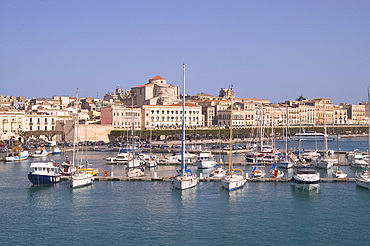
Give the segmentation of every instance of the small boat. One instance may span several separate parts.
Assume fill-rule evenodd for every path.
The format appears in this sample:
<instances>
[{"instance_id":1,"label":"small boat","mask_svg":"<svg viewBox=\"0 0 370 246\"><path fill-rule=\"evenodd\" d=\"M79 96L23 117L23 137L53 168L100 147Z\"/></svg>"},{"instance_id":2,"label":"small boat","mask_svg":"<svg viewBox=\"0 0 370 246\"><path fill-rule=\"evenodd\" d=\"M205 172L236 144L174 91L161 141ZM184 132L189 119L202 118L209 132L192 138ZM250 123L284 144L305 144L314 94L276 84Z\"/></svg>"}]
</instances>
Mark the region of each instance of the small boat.
<instances>
[{"instance_id":1,"label":"small boat","mask_svg":"<svg viewBox=\"0 0 370 246\"><path fill-rule=\"evenodd\" d=\"M319 157L316 161L316 167L318 168L325 169L329 169L333 167L333 161L325 156L321 156L323 157Z\"/></svg>"},{"instance_id":2,"label":"small boat","mask_svg":"<svg viewBox=\"0 0 370 246\"><path fill-rule=\"evenodd\" d=\"M217 165L216 168L216 170L212 171L209 176L211 178L224 178L225 174L226 174L226 171L220 166L222 165Z\"/></svg>"},{"instance_id":3,"label":"small boat","mask_svg":"<svg viewBox=\"0 0 370 246\"><path fill-rule=\"evenodd\" d=\"M45 185L54 184L61 181L61 174L58 173L59 167L55 166L53 162L40 162L38 163L31 163L30 168L33 170L28 174L28 178L33 185Z\"/></svg>"},{"instance_id":4,"label":"small boat","mask_svg":"<svg viewBox=\"0 0 370 246\"><path fill-rule=\"evenodd\" d=\"M47 150L44 148L41 148L37 149L33 155L32 156L32 157L37 158L41 157L45 157L49 154L49 150Z\"/></svg>"},{"instance_id":5,"label":"small boat","mask_svg":"<svg viewBox=\"0 0 370 246\"><path fill-rule=\"evenodd\" d=\"M16 146L18 147L13 147L11 151L4 159L6 162L10 162L17 161L26 160L28 157L28 151L22 150L24 149L20 146Z\"/></svg>"},{"instance_id":6,"label":"small boat","mask_svg":"<svg viewBox=\"0 0 370 246\"><path fill-rule=\"evenodd\" d=\"M157 167L158 165L157 158L154 156L150 155L149 159L144 161L146 162L145 163L146 167L151 167L149 168L153 167Z\"/></svg>"},{"instance_id":7,"label":"small boat","mask_svg":"<svg viewBox=\"0 0 370 246\"><path fill-rule=\"evenodd\" d=\"M341 170L336 170L338 171L333 172L333 174L332 174L334 178L338 178L343 179L347 177L347 173Z\"/></svg>"},{"instance_id":8,"label":"small boat","mask_svg":"<svg viewBox=\"0 0 370 246\"><path fill-rule=\"evenodd\" d=\"M304 190L314 190L318 189L319 185L320 177L319 173L316 173L315 169L311 166L305 166L301 165L301 166L296 167L292 179L296 188Z\"/></svg>"},{"instance_id":9,"label":"small boat","mask_svg":"<svg viewBox=\"0 0 370 246\"><path fill-rule=\"evenodd\" d=\"M217 164L217 163L214 158L214 157L210 151L205 151L207 152L200 152L197 159L195 164L198 166L198 169L203 169L214 168Z\"/></svg>"},{"instance_id":10,"label":"small boat","mask_svg":"<svg viewBox=\"0 0 370 246\"><path fill-rule=\"evenodd\" d=\"M251 172L251 177L254 178L261 178L265 177L265 175L266 173L262 170L257 169L258 164L257 163Z\"/></svg>"},{"instance_id":11,"label":"small boat","mask_svg":"<svg viewBox=\"0 0 370 246\"><path fill-rule=\"evenodd\" d=\"M370 189L370 174L368 170L364 170L360 172L357 172L356 174L355 181L357 186L368 189Z\"/></svg>"},{"instance_id":12,"label":"small boat","mask_svg":"<svg viewBox=\"0 0 370 246\"><path fill-rule=\"evenodd\" d=\"M89 174L93 174L91 175L95 176L99 173L98 170L91 167L85 167L82 165L80 165L78 169L80 171L85 171Z\"/></svg>"},{"instance_id":13,"label":"small boat","mask_svg":"<svg viewBox=\"0 0 370 246\"><path fill-rule=\"evenodd\" d=\"M134 177L139 177L144 175L144 169L142 167L139 167L135 168L129 169L129 172L128 170L127 175L129 178Z\"/></svg>"},{"instance_id":14,"label":"small boat","mask_svg":"<svg viewBox=\"0 0 370 246\"><path fill-rule=\"evenodd\" d=\"M284 172L276 168L277 164L275 163L271 168L269 172L269 177L276 178L282 178L284 176Z\"/></svg>"},{"instance_id":15,"label":"small boat","mask_svg":"<svg viewBox=\"0 0 370 246\"><path fill-rule=\"evenodd\" d=\"M59 167L59 173L61 174L62 178L67 178L71 176L73 172L77 171L76 170L76 168L73 164L73 163L67 160L63 162L62 162Z\"/></svg>"},{"instance_id":16,"label":"small boat","mask_svg":"<svg viewBox=\"0 0 370 246\"><path fill-rule=\"evenodd\" d=\"M284 158L283 158L277 162L277 166L281 168L289 169L294 167L294 163L288 159Z\"/></svg>"},{"instance_id":17,"label":"small boat","mask_svg":"<svg viewBox=\"0 0 370 246\"><path fill-rule=\"evenodd\" d=\"M52 152L53 155L60 154L61 154L62 151L61 150L59 147L55 147Z\"/></svg>"}]
</instances>

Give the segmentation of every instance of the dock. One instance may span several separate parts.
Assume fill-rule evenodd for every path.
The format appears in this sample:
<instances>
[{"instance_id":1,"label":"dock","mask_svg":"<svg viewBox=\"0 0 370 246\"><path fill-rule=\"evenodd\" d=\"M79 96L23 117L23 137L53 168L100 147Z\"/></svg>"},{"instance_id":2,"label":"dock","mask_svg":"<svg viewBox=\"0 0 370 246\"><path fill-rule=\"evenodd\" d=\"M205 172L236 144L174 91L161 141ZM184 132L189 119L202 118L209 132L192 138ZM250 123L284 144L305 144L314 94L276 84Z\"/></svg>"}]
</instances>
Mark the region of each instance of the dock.
<instances>
[{"instance_id":1,"label":"dock","mask_svg":"<svg viewBox=\"0 0 370 246\"><path fill-rule=\"evenodd\" d=\"M131 178L123 176L106 177L102 176L95 176L95 181L144 181L148 182L155 181L169 182L174 177L159 177L155 178L146 176L138 177L131 177ZM245 182L291 182L291 178L249 178L245 180L247 181ZM341 182L355 182L355 178L322 178L321 177L320 182L324 183ZM204 178L200 178L199 181L202 182L219 182L222 180L219 178L211 178L208 177Z\"/></svg>"}]
</instances>

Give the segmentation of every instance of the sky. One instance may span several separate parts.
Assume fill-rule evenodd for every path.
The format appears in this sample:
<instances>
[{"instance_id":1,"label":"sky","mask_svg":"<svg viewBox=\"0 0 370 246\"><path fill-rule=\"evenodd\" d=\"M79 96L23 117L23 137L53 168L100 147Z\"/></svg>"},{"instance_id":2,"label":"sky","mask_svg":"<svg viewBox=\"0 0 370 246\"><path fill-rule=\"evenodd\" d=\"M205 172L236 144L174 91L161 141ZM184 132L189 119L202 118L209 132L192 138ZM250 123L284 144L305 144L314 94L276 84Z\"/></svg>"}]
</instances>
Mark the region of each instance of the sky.
<instances>
[{"instance_id":1,"label":"sky","mask_svg":"<svg viewBox=\"0 0 370 246\"><path fill-rule=\"evenodd\" d=\"M163 0L36 0L0 0L0 95L24 96L28 98L49 98L56 95L74 96L78 87L81 96L102 98L105 93L114 91L118 85L125 90L147 83L149 79L157 75L165 78L167 83L182 87L182 64L186 63L186 94L206 93L217 96L221 88L227 88L232 85L238 98L259 98L269 100L274 103L296 98L302 95L307 98L328 97L336 104L343 102L355 104L367 100L367 87L370 83L370 0L347 1L335 0L249 1L189 0L185 1Z\"/></svg>"}]
</instances>

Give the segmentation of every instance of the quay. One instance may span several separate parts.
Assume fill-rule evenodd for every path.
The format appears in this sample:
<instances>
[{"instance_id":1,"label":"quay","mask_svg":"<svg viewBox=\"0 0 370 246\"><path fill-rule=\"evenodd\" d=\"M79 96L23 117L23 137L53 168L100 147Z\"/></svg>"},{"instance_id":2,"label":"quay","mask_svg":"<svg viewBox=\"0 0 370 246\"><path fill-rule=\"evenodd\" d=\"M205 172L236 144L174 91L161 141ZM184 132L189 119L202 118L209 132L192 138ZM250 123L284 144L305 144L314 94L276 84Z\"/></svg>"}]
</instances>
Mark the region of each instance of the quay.
<instances>
[{"instance_id":1,"label":"quay","mask_svg":"<svg viewBox=\"0 0 370 246\"><path fill-rule=\"evenodd\" d=\"M171 177L159 177L155 178L143 176L141 177L130 177L132 178L122 176L110 177L99 176L95 176L94 179L96 181L145 181L149 182L154 181L158 181L169 182L175 176ZM245 180L247 181L245 182L291 182L291 178L249 178ZM324 183L339 182L355 182L355 178L322 178L321 177L320 182ZM199 181L202 182L220 182L221 180L222 179L211 178L205 177L207 178L200 178Z\"/></svg>"}]
</instances>

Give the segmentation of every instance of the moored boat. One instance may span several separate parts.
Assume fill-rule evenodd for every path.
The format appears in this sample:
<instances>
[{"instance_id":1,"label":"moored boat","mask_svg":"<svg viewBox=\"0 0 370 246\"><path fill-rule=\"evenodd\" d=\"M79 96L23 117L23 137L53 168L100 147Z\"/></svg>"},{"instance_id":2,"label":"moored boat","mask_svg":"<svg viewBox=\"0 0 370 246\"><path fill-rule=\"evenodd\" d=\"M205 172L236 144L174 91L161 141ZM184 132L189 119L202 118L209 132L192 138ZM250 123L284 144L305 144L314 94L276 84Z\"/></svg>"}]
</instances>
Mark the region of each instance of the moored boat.
<instances>
[{"instance_id":1,"label":"moored boat","mask_svg":"<svg viewBox=\"0 0 370 246\"><path fill-rule=\"evenodd\" d=\"M356 185L363 188L370 189L370 172L367 170L362 170L364 171L357 172L356 175L355 179Z\"/></svg>"},{"instance_id":2,"label":"moored boat","mask_svg":"<svg viewBox=\"0 0 370 246\"><path fill-rule=\"evenodd\" d=\"M210 151L202 151L204 152L200 152L197 159L195 164L197 165L198 169L205 169L214 168L217 164L217 163L214 158L214 157Z\"/></svg>"},{"instance_id":3,"label":"moored boat","mask_svg":"<svg viewBox=\"0 0 370 246\"><path fill-rule=\"evenodd\" d=\"M320 177L319 173L317 173L313 167L314 166L304 166L302 165L295 168L292 180L296 188L304 190L314 190L318 189L319 185Z\"/></svg>"},{"instance_id":4,"label":"moored boat","mask_svg":"<svg viewBox=\"0 0 370 246\"><path fill-rule=\"evenodd\" d=\"M7 162L20 161L25 160L27 159L29 154L28 151L24 150L23 149L22 147L18 146L17 147L13 147L11 151L4 159Z\"/></svg>"},{"instance_id":5,"label":"moored boat","mask_svg":"<svg viewBox=\"0 0 370 246\"><path fill-rule=\"evenodd\" d=\"M28 178L33 185L45 185L54 184L61 181L61 174L57 173L59 168L55 166L53 162L39 162L37 163L31 163L30 168L33 170L28 174Z\"/></svg>"},{"instance_id":6,"label":"moored boat","mask_svg":"<svg viewBox=\"0 0 370 246\"><path fill-rule=\"evenodd\" d=\"M49 154L49 150L47 150L44 148L39 148L34 152L36 153L32 154L32 157L38 158L41 157L45 157Z\"/></svg>"}]
</instances>

